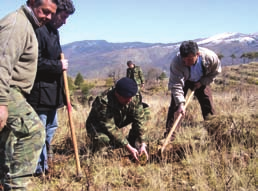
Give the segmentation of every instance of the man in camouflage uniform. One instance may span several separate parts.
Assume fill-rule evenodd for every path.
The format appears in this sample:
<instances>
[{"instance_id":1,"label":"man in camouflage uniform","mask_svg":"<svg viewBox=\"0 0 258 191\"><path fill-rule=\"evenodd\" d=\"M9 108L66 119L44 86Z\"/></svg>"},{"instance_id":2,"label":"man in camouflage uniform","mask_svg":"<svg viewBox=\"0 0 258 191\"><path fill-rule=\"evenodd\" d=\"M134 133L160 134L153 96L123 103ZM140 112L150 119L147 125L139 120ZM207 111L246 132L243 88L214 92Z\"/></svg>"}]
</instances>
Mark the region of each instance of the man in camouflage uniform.
<instances>
[{"instance_id":1,"label":"man in camouflage uniform","mask_svg":"<svg viewBox=\"0 0 258 191\"><path fill-rule=\"evenodd\" d=\"M127 61L127 67L128 65L126 76L127 77L132 79L137 83L138 87L138 91L137 95L139 96L141 101L142 101L142 98L141 91L144 87L144 81L145 81L143 73L141 68L139 67L141 66L137 66L131 61Z\"/></svg>"},{"instance_id":2,"label":"man in camouflage uniform","mask_svg":"<svg viewBox=\"0 0 258 191\"><path fill-rule=\"evenodd\" d=\"M124 77L117 81L115 88L111 89L100 96L96 97L92 105L92 108L86 122L86 127L88 135L92 142L94 147L93 150L104 146L115 145L120 145L126 147L127 149L137 161L139 156L144 153L145 153L148 159L148 154L146 148L146 133L147 127L144 123L148 120L149 112L149 108L147 104L140 102L139 97L135 96L138 90L137 84L131 78ZM123 135L122 128L130 124L133 124L127 137ZM135 148L137 145L138 142L139 147Z\"/></svg>"},{"instance_id":3,"label":"man in camouflage uniform","mask_svg":"<svg viewBox=\"0 0 258 191\"><path fill-rule=\"evenodd\" d=\"M38 42L34 30L49 21L56 10L56 0L28 0L27 5L23 5L20 9L8 15L0 20L0 74L1 72L0 81L0 152L1 182L4 186L4 190L25 190L29 181L29 177L34 173L41 150L44 143L45 135L44 127L36 113L26 101L25 95L29 93L32 87L36 75L38 52Z\"/></svg>"}]
</instances>

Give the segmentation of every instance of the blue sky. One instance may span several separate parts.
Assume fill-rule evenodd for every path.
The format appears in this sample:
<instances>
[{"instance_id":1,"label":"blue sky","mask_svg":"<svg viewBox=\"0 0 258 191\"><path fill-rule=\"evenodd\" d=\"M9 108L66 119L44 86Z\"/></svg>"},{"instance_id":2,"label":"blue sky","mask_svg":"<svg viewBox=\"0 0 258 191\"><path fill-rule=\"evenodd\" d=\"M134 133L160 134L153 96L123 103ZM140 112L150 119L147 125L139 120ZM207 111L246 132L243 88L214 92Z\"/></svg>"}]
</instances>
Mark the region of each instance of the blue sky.
<instances>
[{"instance_id":1,"label":"blue sky","mask_svg":"<svg viewBox=\"0 0 258 191\"><path fill-rule=\"evenodd\" d=\"M166 0L132 0L128 1L120 0L73 0L76 10L74 14L67 19L67 24L60 28L61 44L84 40L106 40L109 42L131 42L135 41L146 42L152 42L171 43L186 40L209 37L220 33L229 32L238 32L248 34L258 32L258 26L257 22L258 16L258 0ZM20 5L25 4L26 0L2 0L0 10L0 19L8 13L13 11L20 7Z\"/></svg>"}]
</instances>

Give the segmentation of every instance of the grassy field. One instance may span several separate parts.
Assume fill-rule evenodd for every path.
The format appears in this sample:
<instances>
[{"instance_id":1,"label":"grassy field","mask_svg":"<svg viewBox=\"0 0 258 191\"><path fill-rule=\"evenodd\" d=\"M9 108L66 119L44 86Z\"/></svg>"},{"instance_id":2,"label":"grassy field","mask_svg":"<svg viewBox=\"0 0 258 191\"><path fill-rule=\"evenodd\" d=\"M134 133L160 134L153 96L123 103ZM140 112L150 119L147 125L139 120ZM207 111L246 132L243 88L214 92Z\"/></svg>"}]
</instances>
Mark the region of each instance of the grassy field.
<instances>
[{"instance_id":1,"label":"grassy field","mask_svg":"<svg viewBox=\"0 0 258 191\"><path fill-rule=\"evenodd\" d=\"M163 155L158 152L162 144L167 112L170 101L170 95L166 90L167 82L151 87L146 87L143 97L143 101L149 104L151 111L151 119L148 123L148 147L150 158L148 162L143 164L133 163L125 149L118 149L99 152L92 156L89 151L86 135L85 123L90 109L89 105L84 105L74 102L73 117L79 153L81 169L81 176L77 176L76 164L66 108L59 109L59 128L54 136L53 145L55 154L51 166L51 173L44 177L39 178L35 177L31 178L30 190L37 191L63 191L110 190L114 191L127 190L132 191L136 190L147 191L157 190L164 191L182 190L183 191L194 190L198 191L231 190L253 191L258 189L258 151L257 147L258 135L258 112L257 108L258 92L258 63L224 67L223 71L212 85L214 103L218 114L203 122L198 102L194 99L189 104L186 115L182 122L180 130L175 140L168 144Z\"/></svg>"}]
</instances>

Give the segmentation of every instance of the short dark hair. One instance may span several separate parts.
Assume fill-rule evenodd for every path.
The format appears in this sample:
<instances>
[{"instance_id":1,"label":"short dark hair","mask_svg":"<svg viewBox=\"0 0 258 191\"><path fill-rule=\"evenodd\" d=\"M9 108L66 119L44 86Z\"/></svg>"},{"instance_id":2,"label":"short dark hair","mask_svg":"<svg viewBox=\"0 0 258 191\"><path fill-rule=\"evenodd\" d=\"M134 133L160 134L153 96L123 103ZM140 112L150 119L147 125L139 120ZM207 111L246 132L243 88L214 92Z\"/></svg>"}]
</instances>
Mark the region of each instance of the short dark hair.
<instances>
[{"instance_id":1,"label":"short dark hair","mask_svg":"<svg viewBox=\"0 0 258 191\"><path fill-rule=\"evenodd\" d=\"M186 58L189 54L193 54L196 55L198 53L199 49L197 43L191 40L187 41L182 42L179 49L180 49L180 56L184 58L185 56Z\"/></svg>"},{"instance_id":2,"label":"short dark hair","mask_svg":"<svg viewBox=\"0 0 258 191\"><path fill-rule=\"evenodd\" d=\"M56 12L58 13L59 12L64 11L70 15L74 13L75 12L75 8L73 4L72 0L58 0L57 8Z\"/></svg>"},{"instance_id":3,"label":"short dark hair","mask_svg":"<svg viewBox=\"0 0 258 191\"><path fill-rule=\"evenodd\" d=\"M38 6L42 5L43 4L43 0L34 0L34 3ZM58 4L58 0L51 0L53 3ZM30 0L27 0L26 3L28 6L30 4Z\"/></svg>"},{"instance_id":4,"label":"short dark hair","mask_svg":"<svg viewBox=\"0 0 258 191\"><path fill-rule=\"evenodd\" d=\"M133 63L130 59L128 62L127 60L127 65L133 64Z\"/></svg>"},{"instance_id":5,"label":"short dark hair","mask_svg":"<svg viewBox=\"0 0 258 191\"><path fill-rule=\"evenodd\" d=\"M37 4L41 4L42 2L42 0L35 0L36 5ZM30 0L27 0L26 3L28 6L30 2Z\"/></svg>"}]
</instances>

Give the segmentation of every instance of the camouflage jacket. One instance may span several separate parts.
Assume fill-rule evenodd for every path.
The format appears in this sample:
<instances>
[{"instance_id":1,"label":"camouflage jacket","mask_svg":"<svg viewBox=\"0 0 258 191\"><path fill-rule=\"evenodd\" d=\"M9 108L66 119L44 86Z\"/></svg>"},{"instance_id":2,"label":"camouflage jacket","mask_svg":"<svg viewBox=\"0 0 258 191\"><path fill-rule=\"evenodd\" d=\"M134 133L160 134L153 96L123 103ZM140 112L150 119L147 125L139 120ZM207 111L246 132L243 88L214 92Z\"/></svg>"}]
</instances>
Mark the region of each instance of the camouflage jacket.
<instances>
[{"instance_id":1,"label":"camouflage jacket","mask_svg":"<svg viewBox=\"0 0 258 191\"><path fill-rule=\"evenodd\" d=\"M100 96L97 96L92 105L92 108L88 117L86 121L86 125L87 133L103 133L107 135L114 140L124 146L128 144L128 141L123 133L121 128L122 128L131 123L133 128L138 132L139 137L137 137L141 143L145 141L145 133L147 128L144 124L145 119L144 118L144 110L143 106L139 101L136 95L129 104L125 105L120 104L115 96L115 89L112 89L105 93Z\"/></svg>"},{"instance_id":2,"label":"camouflage jacket","mask_svg":"<svg viewBox=\"0 0 258 191\"><path fill-rule=\"evenodd\" d=\"M126 77L133 79L134 79L138 86L142 84L144 84L144 76L142 70L139 66L135 66L134 68L127 68L127 72Z\"/></svg>"}]
</instances>

